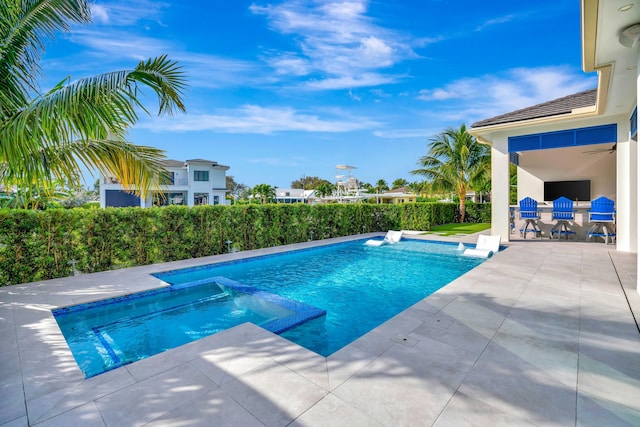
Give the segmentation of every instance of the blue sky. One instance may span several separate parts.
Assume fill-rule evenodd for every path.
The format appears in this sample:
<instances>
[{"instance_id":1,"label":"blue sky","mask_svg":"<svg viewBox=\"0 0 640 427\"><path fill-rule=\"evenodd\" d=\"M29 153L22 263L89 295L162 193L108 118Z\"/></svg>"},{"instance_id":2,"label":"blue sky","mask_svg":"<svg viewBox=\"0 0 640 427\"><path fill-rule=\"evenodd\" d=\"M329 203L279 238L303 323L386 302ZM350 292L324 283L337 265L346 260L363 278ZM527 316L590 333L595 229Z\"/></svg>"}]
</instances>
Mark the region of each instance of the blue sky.
<instances>
[{"instance_id":1,"label":"blue sky","mask_svg":"<svg viewBox=\"0 0 640 427\"><path fill-rule=\"evenodd\" d=\"M98 1L92 4L93 24L77 27L48 46L44 58L45 88L68 76L75 78L132 67L140 60L164 54L181 63L190 83L184 98L188 112L171 117L142 117L128 137L134 143L162 148L171 159L207 158L232 167L227 173L249 186L265 183L282 188L304 175L334 180L336 164L356 165L355 176L365 182L403 178L412 181L418 178L408 173L428 150L429 139L443 130L595 87L597 77L581 72L579 3L572 0L539 0L535 2L418 0L380 1L350 0L180 1L118 0ZM154 100L147 89L149 105Z\"/></svg>"}]
</instances>

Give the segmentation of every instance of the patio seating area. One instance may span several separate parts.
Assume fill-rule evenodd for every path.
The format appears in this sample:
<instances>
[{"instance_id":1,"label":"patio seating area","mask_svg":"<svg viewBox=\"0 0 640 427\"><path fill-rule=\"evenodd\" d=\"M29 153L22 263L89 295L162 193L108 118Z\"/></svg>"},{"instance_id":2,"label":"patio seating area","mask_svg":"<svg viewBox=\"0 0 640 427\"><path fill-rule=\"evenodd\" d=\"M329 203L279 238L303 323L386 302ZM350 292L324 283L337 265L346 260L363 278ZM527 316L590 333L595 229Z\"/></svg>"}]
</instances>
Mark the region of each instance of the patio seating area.
<instances>
[{"instance_id":1,"label":"patio seating area","mask_svg":"<svg viewBox=\"0 0 640 427\"><path fill-rule=\"evenodd\" d=\"M587 241L610 243L615 243L616 235L616 219L615 202L605 197L600 197L588 203L583 203L578 210L573 201L564 196L556 199L549 204L544 202L540 203L529 197L520 200L518 207L510 206L510 240L533 238L568 239ZM519 233L514 236L517 221ZM517 211L518 220L514 219Z\"/></svg>"},{"instance_id":2,"label":"patio seating area","mask_svg":"<svg viewBox=\"0 0 640 427\"><path fill-rule=\"evenodd\" d=\"M432 425L436 426L591 425L597 426L640 425L640 334L633 317L640 318L640 296L636 291L636 255L617 251L604 244L543 239L514 241L478 267L326 359L249 323L86 380L83 378L50 312L52 308L125 294L163 285L148 273L240 258L257 252L251 251L0 288L0 332L3 338L0 371L0 426L44 426L77 425L113 426L146 425L312 426L323 425L380 426ZM345 240L384 236L380 233L259 250L260 254ZM478 236L465 236L464 243L474 244Z\"/></svg>"}]
</instances>

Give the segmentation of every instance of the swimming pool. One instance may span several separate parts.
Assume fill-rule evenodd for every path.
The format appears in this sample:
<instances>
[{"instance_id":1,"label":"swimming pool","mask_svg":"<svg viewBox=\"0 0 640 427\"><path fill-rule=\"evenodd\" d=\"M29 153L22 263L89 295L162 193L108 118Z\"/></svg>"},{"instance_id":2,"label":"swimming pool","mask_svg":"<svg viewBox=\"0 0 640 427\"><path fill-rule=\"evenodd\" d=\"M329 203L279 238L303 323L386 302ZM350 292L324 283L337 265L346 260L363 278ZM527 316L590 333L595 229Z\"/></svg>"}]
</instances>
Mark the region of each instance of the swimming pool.
<instances>
[{"instance_id":1,"label":"swimming pool","mask_svg":"<svg viewBox=\"0 0 640 427\"><path fill-rule=\"evenodd\" d=\"M370 247L358 240L348 242L225 263L159 273L153 275L172 285L167 289L138 294L107 303L99 302L56 310L54 314L79 364L87 376L96 375L100 369L107 370L248 321L264 326L278 319L296 319L288 328L272 331L321 355L328 356L481 263L482 259L461 256L456 244L403 239L399 244ZM251 297L262 294L282 299L280 303L262 299L247 299L247 294L238 292L243 286L256 290L249 293ZM307 317L291 312L291 305L299 304L305 314L309 310L316 314ZM177 319L173 314L185 314L185 318ZM142 325L144 332L131 332ZM197 318L205 326L194 326ZM122 310L128 303L132 311ZM83 366L91 366L90 374ZM86 361L97 357L97 362ZM137 299L145 301L141 306Z\"/></svg>"},{"instance_id":2,"label":"swimming pool","mask_svg":"<svg viewBox=\"0 0 640 427\"><path fill-rule=\"evenodd\" d=\"M251 287L223 277L214 277L176 286L53 310L54 316L79 366L87 378L230 328L246 322L251 322L275 333L281 333L310 319L325 315L324 310Z\"/></svg>"}]
</instances>

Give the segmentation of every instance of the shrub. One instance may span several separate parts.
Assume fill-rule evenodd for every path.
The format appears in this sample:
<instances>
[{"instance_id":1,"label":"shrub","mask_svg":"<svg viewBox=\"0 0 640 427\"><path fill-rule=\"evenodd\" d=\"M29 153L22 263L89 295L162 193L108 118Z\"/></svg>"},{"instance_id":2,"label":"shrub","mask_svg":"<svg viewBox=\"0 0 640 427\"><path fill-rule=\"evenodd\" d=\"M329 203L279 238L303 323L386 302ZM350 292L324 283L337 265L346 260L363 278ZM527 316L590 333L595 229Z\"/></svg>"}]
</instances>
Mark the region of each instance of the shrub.
<instances>
[{"instance_id":1,"label":"shrub","mask_svg":"<svg viewBox=\"0 0 640 427\"><path fill-rule=\"evenodd\" d=\"M239 204L232 206L170 206L158 209L122 208L90 209L48 209L43 211L8 209L0 209L0 286L69 276L71 272L70 260L77 260L76 269L86 273L220 254L228 251L227 240L238 250L248 250L320 239L393 229L429 230L432 226L452 222L458 205L451 203L415 203L392 205L361 204L332 204L311 206L306 204L278 205ZM490 204L470 204L466 207L469 221L488 222L490 215Z\"/></svg>"},{"instance_id":2,"label":"shrub","mask_svg":"<svg viewBox=\"0 0 640 427\"><path fill-rule=\"evenodd\" d=\"M89 201L91 202L87 202L81 205L80 208L87 209L99 209L100 207L100 202L98 201Z\"/></svg>"}]
</instances>

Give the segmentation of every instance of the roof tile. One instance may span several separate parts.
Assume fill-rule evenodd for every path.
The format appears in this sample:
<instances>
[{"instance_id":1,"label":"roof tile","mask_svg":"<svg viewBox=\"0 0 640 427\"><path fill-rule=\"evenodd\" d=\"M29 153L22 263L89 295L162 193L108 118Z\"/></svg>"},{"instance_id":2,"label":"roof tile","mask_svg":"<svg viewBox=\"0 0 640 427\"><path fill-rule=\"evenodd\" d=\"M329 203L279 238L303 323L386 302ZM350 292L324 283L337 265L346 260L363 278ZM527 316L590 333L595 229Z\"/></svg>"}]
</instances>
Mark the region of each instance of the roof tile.
<instances>
[{"instance_id":1,"label":"roof tile","mask_svg":"<svg viewBox=\"0 0 640 427\"><path fill-rule=\"evenodd\" d=\"M522 121L571 113L573 109L596 105L597 88L585 91L543 103L476 122L471 125L472 128L476 128Z\"/></svg>"}]
</instances>

